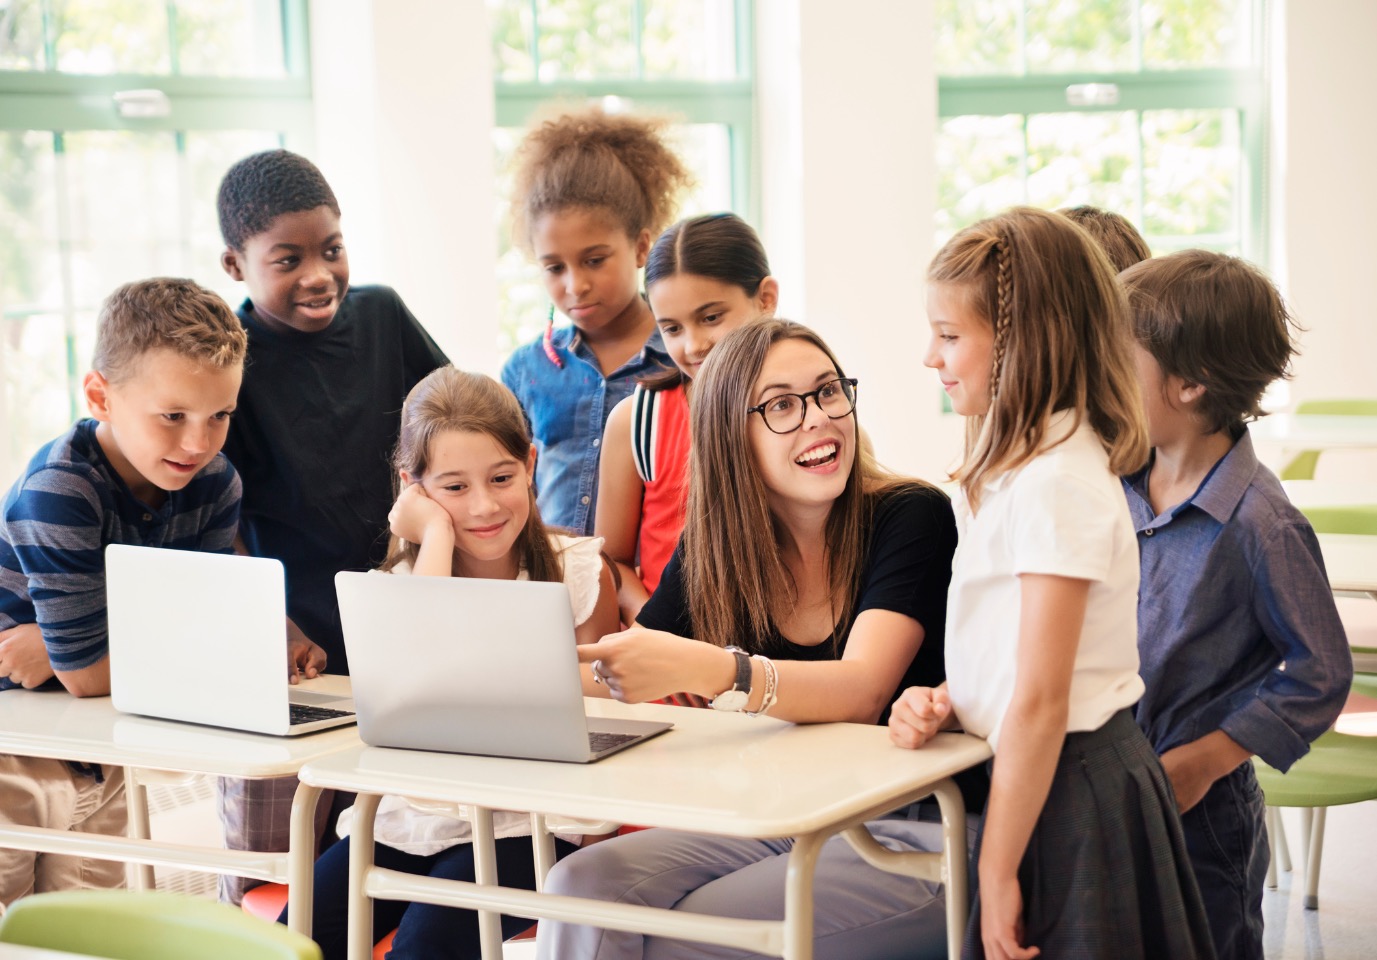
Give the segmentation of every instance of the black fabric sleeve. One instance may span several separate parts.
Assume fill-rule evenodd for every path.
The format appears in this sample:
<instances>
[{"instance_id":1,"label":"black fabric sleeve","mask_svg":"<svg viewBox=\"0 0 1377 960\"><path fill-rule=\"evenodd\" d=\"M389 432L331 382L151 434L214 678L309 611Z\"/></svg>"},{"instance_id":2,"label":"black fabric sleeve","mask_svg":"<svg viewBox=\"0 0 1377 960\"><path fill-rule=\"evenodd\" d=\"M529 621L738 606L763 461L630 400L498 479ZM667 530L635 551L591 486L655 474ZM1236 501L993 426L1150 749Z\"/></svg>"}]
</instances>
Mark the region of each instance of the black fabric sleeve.
<instances>
[{"instance_id":1,"label":"black fabric sleeve","mask_svg":"<svg viewBox=\"0 0 1377 960\"><path fill-rule=\"evenodd\" d=\"M864 582L856 607L856 614L868 609L891 610L911 617L923 625L927 634L941 636L944 630L946 602L957 535L953 511L947 496L935 488L920 487L888 494L877 504L872 523L873 530Z\"/></svg>"},{"instance_id":2,"label":"black fabric sleeve","mask_svg":"<svg viewBox=\"0 0 1377 960\"><path fill-rule=\"evenodd\" d=\"M693 638L693 630L683 583L682 558L682 542L676 548L662 575L655 591L641 609L636 619L637 624L648 629L660 630L688 638Z\"/></svg>"}]
</instances>

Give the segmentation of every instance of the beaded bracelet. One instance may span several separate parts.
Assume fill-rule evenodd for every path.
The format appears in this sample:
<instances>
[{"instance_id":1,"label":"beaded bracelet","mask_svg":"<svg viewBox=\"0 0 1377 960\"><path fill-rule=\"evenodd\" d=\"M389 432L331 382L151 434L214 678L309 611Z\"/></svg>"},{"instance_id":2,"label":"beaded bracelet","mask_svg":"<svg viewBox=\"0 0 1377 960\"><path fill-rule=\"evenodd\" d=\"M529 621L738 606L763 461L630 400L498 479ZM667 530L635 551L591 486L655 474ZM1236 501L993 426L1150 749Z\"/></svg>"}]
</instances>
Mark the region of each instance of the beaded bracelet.
<instances>
[{"instance_id":1,"label":"beaded bracelet","mask_svg":"<svg viewBox=\"0 0 1377 960\"><path fill-rule=\"evenodd\" d=\"M753 659L760 662L764 676L765 686L760 707L755 711L744 711L748 717L756 717L764 715L775 705L777 698L778 677L776 668L771 660L763 656L755 655Z\"/></svg>"}]
</instances>

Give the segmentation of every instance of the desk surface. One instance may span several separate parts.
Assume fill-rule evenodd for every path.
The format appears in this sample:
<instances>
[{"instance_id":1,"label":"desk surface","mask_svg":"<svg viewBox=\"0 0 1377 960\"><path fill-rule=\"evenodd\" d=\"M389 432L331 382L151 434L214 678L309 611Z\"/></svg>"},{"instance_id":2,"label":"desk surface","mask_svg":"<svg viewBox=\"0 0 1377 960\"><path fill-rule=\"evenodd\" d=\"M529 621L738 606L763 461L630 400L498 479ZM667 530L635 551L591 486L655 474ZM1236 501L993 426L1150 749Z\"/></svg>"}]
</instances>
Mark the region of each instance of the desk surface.
<instances>
[{"instance_id":1,"label":"desk surface","mask_svg":"<svg viewBox=\"0 0 1377 960\"><path fill-rule=\"evenodd\" d=\"M885 727L843 723L804 725L700 709L654 705L629 706L611 701L587 699L588 713L594 715L673 721L676 729L595 763L583 764L468 756L363 746L309 762L299 774L304 782L318 786L598 820L609 820L736 836L777 837L808 833L869 810L879 815L891 799L985 761L992 754L984 740L950 733L917 752L891 746Z\"/></svg>"},{"instance_id":2,"label":"desk surface","mask_svg":"<svg viewBox=\"0 0 1377 960\"><path fill-rule=\"evenodd\" d=\"M297 737L277 737L133 716L116 711L109 697L76 698L61 690L11 690L0 692L0 753L249 778L262 778L294 774L305 762L360 744L354 725ZM348 677L327 676L304 682L303 688L331 693L348 691Z\"/></svg>"},{"instance_id":3,"label":"desk surface","mask_svg":"<svg viewBox=\"0 0 1377 960\"><path fill-rule=\"evenodd\" d=\"M1319 534L1318 538L1331 588L1335 591L1377 593L1377 536L1345 534Z\"/></svg>"},{"instance_id":4,"label":"desk surface","mask_svg":"<svg viewBox=\"0 0 1377 960\"><path fill-rule=\"evenodd\" d=\"M1255 444L1267 444L1293 450L1310 449L1377 448L1377 416L1354 416L1275 414L1249 424L1249 432Z\"/></svg>"},{"instance_id":5,"label":"desk surface","mask_svg":"<svg viewBox=\"0 0 1377 960\"><path fill-rule=\"evenodd\" d=\"M1295 506L1304 511L1310 508L1377 506L1377 482L1359 482L1316 480L1290 480L1281 482L1288 497Z\"/></svg>"}]
</instances>

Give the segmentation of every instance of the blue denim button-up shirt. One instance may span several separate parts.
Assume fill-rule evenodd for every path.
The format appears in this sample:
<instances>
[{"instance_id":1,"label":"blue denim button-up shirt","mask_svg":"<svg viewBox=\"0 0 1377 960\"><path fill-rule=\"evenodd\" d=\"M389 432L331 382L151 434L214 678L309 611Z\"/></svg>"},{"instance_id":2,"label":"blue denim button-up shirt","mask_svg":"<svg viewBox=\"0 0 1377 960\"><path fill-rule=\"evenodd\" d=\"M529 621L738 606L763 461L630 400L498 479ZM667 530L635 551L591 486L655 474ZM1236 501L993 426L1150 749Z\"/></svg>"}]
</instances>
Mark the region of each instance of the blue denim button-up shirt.
<instances>
[{"instance_id":1,"label":"blue denim button-up shirt","mask_svg":"<svg viewBox=\"0 0 1377 960\"><path fill-rule=\"evenodd\" d=\"M604 379L596 357L572 325L555 330L552 343L564 366L559 367L547 356L540 339L516 349L503 368L501 380L516 395L529 419L538 453L536 479L539 507L543 521L584 536L592 533L603 431L613 406L631 394L637 381L672 366L657 327L639 354Z\"/></svg>"},{"instance_id":2,"label":"blue denim button-up shirt","mask_svg":"<svg viewBox=\"0 0 1377 960\"><path fill-rule=\"evenodd\" d=\"M1145 693L1137 708L1138 721L1159 754L1220 729L1273 767L1285 771L1333 723L1344 703L1352 680L1352 658L1334 603L1315 533L1303 515L1291 504L1275 475L1258 461L1246 430L1189 499L1156 517L1146 491L1151 465L1123 481L1140 548L1139 648Z\"/></svg>"}]
</instances>

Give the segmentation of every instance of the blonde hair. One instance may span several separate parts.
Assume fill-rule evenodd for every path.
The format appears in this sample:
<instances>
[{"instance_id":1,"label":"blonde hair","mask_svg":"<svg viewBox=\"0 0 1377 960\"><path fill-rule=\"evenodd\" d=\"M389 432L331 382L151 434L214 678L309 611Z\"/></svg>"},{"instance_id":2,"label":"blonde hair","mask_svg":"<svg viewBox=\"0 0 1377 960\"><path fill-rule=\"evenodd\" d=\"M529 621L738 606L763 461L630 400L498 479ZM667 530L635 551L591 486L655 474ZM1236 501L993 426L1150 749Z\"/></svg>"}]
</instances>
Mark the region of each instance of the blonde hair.
<instances>
[{"instance_id":1,"label":"blonde hair","mask_svg":"<svg viewBox=\"0 0 1377 960\"><path fill-rule=\"evenodd\" d=\"M433 440L451 430L489 435L508 454L525 464L531 449L531 439L521 407L513 394L505 386L484 375L464 372L449 365L436 369L413 387L404 402L398 443L393 458L395 494L401 495L401 470L417 480L427 472ZM522 565L531 580L555 582L563 580L563 566L538 511L533 488L529 490L529 518L515 545ZM420 547L391 535L383 570L390 570L403 561L414 567Z\"/></svg>"},{"instance_id":2,"label":"blonde hair","mask_svg":"<svg viewBox=\"0 0 1377 960\"><path fill-rule=\"evenodd\" d=\"M600 105L564 110L536 125L524 138L514 158L515 172L511 212L513 240L529 253L534 225L544 215L574 207L604 212L634 240L645 230L657 236L674 218L679 196L694 180L685 165L665 141L670 119L639 114L608 114Z\"/></svg>"},{"instance_id":3,"label":"blonde hair","mask_svg":"<svg viewBox=\"0 0 1377 960\"><path fill-rule=\"evenodd\" d=\"M221 297L191 280L179 278L154 278L122 284L106 298L100 309L92 367L111 383L120 383L134 375L138 360L148 351L168 348L178 355L219 369L244 363L249 339L241 321Z\"/></svg>"},{"instance_id":4,"label":"blonde hair","mask_svg":"<svg viewBox=\"0 0 1377 960\"><path fill-rule=\"evenodd\" d=\"M769 508L767 490L755 464L747 412L754 386L772 346L784 340L800 340L819 348L842 377L842 368L823 340L806 326L769 317L746 324L723 338L713 349L694 382L694 402L690 408L691 437L690 480L681 558L687 601L695 638L719 646L735 644L753 652L761 649L773 634L772 626L799 603L798 589L781 557L781 531ZM838 638L849 630L867 556L874 507L881 496L900 489L923 486L922 482L886 474L858 438L856 455L843 492L833 504L824 529L829 588Z\"/></svg>"},{"instance_id":5,"label":"blonde hair","mask_svg":"<svg viewBox=\"0 0 1377 960\"><path fill-rule=\"evenodd\" d=\"M991 323L994 332L988 413L968 418L965 459L952 477L959 481L973 510L978 509L981 487L998 474L1018 469L1043 451L1049 419L1058 411L1072 411L1076 423L1087 420L1107 451L1112 472L1126 475L1146 462L1149 450L1147 429L1131 352L1131 328L1124 294L1102 249L1085 231L1060 214L1020 206L970 226L953 237L936 256L928 270L928 282L956 287L973 310Z\"/></svg>"}]
</instances>

